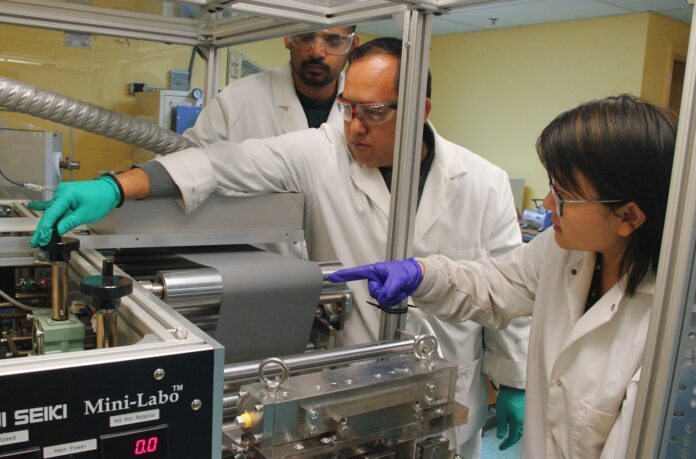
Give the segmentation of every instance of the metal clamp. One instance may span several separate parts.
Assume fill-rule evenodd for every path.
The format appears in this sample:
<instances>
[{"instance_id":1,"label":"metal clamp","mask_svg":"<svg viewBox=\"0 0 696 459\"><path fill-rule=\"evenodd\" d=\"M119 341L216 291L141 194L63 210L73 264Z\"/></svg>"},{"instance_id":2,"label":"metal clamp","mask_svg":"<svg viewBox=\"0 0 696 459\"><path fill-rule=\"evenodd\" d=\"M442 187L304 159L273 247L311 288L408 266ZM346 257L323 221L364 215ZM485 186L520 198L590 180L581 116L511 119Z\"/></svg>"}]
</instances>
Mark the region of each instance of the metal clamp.
<instances>
[{"instance_id":1,"label":"metal clamp","mask_svg":"<svg viewBox=\"0 0 696 459\"><path fill-rule=\"evenodd\" d=\"M264 360L259 364L258 371L260 380L265 384L267 389L271 391L276 391L284 385L289 380L289 368L281 358L272 357ZM276 378L270 379L265 373L265 367L271 364L275 364L279 366L281 370L281 374Z\"/></svg>"},{"instance_id":2,"label":"metal clamp","mask_svg":"<svg viewBox=\"0 0 696 459\"><path fill-rule=\"evenodd\" d=\"M417 336L414 342L414 354L418 360L429 360L436 354L438 347L438 340L434 335L428 334Z\"/></svg>"}]
</instances>

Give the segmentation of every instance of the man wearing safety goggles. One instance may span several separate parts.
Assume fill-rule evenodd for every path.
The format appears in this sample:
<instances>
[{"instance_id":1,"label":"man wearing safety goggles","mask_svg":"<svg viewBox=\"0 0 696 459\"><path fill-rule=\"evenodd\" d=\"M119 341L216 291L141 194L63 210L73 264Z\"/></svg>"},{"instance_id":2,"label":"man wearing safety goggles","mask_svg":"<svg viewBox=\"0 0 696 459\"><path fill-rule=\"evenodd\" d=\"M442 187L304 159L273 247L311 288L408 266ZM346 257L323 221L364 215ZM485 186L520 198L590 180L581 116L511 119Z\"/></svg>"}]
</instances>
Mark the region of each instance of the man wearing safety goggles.
<instances>
[{"instance_id":1,"label":"man wearing safety goggles","mask_svg":"<svg viewBox=\"0 0 696 459\"><path fill-rule=\"evenodd\" d=\"M78 225L100 219L125 199L161 197L177 198L188 213L214 192L227 196L244 196L276 192L302 192L305 196L305 233L309 257L313 262L336 260L347 267L382 261L385 254L390 207L391 168L393 164L402 42L393 38L379 38L358 47L351 54L343 92L336 100L343 119L343 130L332 123L271 138L245 140L241 143L219 142L204 148L193 148L163 156L124 173L87 182L63 182L42 217L31 244L45 246L56 223L60 235ZM424 256L435 252L458 260L505 255L522 243L507 175L500 169L466 149L443 139L427 121L424 126L418 184L418 209L415 217L412 256ZM486 394L482 370L501 386L524 387L529 321L500 330L485 330L474 322L450 323L409 307L405 330L413 334L435 333L444 357L459 367L456 399L470 409L468 423L449 435L455 447L463 457L477 457L486 414ZM365 282L352 283L354 307L347 313L342 344L350 345L377 341L379 334L380 311L373 306ZM504 446L517 442L522 430L520 413L524 397L519 391L499 400L515 402L508 406L499 406L499 418L509 434ZM340 46L340 41L321 33L287 41L297 50ZM426 121L431 109L429 83L424 107Z\"/></svg>"},{"instance_id":2,"label":"man wearing safety goggles","mask_svg":"<svg viewBox=\"0 0 696 459\"><path fill-rule=\"evenodd\" d=\"M343 70L349 54L360 43L355 33L355 26L345 26L285 37L284 44L290 52L289 64L257 73L232 82L227 86L208 104L199 117L194 127L183 134L202 148L218 141L240 141L250 138L265 138L311 127L319 127L324 121L341 123L333 100L343 87Z\"/></svg>"}]
</instances>

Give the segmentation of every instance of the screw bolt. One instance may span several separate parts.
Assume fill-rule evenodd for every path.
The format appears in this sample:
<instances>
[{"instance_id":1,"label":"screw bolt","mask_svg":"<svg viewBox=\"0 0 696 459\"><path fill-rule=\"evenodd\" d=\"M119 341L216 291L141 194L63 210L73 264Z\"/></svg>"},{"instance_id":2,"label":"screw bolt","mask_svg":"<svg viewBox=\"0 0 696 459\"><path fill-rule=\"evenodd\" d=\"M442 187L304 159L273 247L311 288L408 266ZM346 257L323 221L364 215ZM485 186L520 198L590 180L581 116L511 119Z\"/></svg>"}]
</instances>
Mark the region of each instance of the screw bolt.
<instances>
[{"instance_id":1,"label":"screw bolt","mask_svg":"<svg viewBox=\"0 0 696 459\"><path fill-rule=\"evenodd\" d=\"M194 399L191 404L191 406L194 411L198 411L202 406L202 402L198 399Z\"/></svg>"},{"instance_id":2,"label":"screw bolt","mask_svg":"<svg viewBox=\"0 0 696 459\"><path fill-rule=\"evenodd\" d=\"M183 340L187 339L188 335L188 330L185 328L181 327L177 327L174 333L174 337L179 340Z\"/></svg>"},{"instance_id":3,"label":"screw bolt","mask_svg":"<svg viewBox=\"0 0 696 459\"><path fill-rule=\"evenodd\" d=\"M338 434L342 437L347 437L350 433L350 427L347 425L342 425L338 430Z\"/></svg>"},{"instance_id":4,"label":"screw bolt","mask_svg":"<svg viewBox=\"0 0 696 459\"><path fill-rule=\"evenodd\" d=\"M165 372L163 369L159 369L159 368L155 370L154 375L153 375L155 379L159 381L163 379L165 376Z\"/></svg>"}]
</instances>

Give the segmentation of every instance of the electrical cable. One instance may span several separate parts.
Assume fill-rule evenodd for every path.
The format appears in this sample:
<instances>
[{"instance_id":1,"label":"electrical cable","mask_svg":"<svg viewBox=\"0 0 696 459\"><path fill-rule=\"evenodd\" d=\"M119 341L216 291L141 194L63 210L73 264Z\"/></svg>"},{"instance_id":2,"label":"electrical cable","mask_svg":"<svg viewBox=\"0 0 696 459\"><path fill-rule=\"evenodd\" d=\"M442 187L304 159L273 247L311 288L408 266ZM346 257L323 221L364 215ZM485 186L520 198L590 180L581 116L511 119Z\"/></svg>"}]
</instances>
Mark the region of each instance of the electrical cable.
<instances>
[{"instance_id":1,"label":"electrical cable","mask_svg":"<svg viewBox=\"0 0 696 459\"><path fill-rule=\"evenodd\" d=\"M191 86L192 72L194 61L194 59L196 54L196 50L194 46L191 51L191 55L189 60L188 69L188 74L187 81L189 89Z\"/></svg>"},{"instance_id":2,"label":"electrical cable","mask_svg":"<svg viewBox=\"0 0 696 459\"><path fill-rule=\"evenodd\" d=\"M55 191L54 188L43 185L27 182L24 183L15 181L6 176L0 168L0 176L1 176L10 183L16 186L30 189L38 191L42 191L46 190L51 191Z\"/></svg>"},{"instance_id":3,"label":"electrical cable","mask_svg":"<svg viewBox=\"0 0 696 459\"><path fill-rule=\"evenodd\" d=\"M13 305L21 309L32 312L42 310L46 308L42 308L31 306L21 303L13 298L4 291L0 289L0 296Z\"/></svg>"},{"instance_id":4,"label":"electrical cable","mask_svg":"<svg viewBox=\"0 0 696 459\"><path fill-rule=\"evenodd\" d=\"M399 308L384 306L371 301L367 301L367 305L368 304L375 307L388 314L404 314L408 312L408 308L416 308L416 306L408 304L405 308Z\"/></svg>"},{"instance_id":5,"label":"electrical cable","mask_svg":"<svg viewBox=\"0 0 696 459\"><path fill-rule=\"evenodd\" d=\"M24 185L24 183L15 182L4 174L0 168L0 175L6 180L11 183L17 186L23 187Z\"/></svg>"}]
</instances>

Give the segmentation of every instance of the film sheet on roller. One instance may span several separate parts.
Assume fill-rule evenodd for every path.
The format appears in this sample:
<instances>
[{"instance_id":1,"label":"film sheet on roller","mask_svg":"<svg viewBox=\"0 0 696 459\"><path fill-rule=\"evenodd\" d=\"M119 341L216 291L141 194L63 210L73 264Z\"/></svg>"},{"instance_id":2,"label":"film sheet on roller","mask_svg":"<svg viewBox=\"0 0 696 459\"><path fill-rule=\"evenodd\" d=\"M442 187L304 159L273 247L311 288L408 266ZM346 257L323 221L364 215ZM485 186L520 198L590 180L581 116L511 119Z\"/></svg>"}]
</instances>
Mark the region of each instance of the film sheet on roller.
<instances>
[{"instance_id":1,"label":"film sheet on roller","mask_svg":"<svg viewBox=\"0 0 696 459\"><path fill-rule=\"evenodd\" d=\"M222 277L223 294L216 331L214 338L225 347L225 363L235 363L261 359L271 356L281 356L302 353L306 348L322 288L322 271L316 263L268 252L250 247L245 247L228 252L188 253L181 255L194 262L217 269Z\"/></svg>"}]
</instances>

